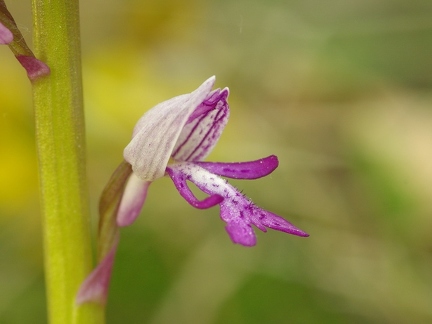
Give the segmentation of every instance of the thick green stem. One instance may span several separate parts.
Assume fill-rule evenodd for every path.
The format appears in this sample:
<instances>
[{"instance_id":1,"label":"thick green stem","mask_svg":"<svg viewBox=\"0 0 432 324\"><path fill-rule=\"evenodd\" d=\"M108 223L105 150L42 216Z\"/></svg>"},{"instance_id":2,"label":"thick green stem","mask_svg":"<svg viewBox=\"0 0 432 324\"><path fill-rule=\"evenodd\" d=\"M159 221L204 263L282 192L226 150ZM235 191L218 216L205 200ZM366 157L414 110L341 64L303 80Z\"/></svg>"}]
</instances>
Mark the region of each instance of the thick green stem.
<instances>
[{"instance_id":1,"label":"thick green stem","mask_svg":"<svg viewBox=\"0 0 432 324\"><path fill-rule=\"evenodd\" d=\"M92 259L88 200L85 176L85 155L84 122L80 54L79 13L77 0L32 0L33 4L35 52L38 58L46 63L51 68L51 74L33 81L33 89L36 123L37 144L39 161L44 240L45 266L49 321L55 324L84 323L104 323L104 306L93 304L76 305L75 300L79 287L92 268Z\"/></svg>"}]
</instances>

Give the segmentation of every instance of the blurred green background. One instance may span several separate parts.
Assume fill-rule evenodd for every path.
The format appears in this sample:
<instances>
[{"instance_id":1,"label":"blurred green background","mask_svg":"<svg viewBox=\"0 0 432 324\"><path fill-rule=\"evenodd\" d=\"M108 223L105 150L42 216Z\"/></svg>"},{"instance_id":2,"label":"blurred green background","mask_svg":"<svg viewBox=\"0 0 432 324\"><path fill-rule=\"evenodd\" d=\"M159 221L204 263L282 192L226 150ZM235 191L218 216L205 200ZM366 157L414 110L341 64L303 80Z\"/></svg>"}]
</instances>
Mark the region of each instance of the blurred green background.
<instances>
[{"instance_id":1,"label":"blurred green background","mask_svg":"<svg viewBox=\"0 0 432 324\"><path fill-rule=\"evenodd\" d=\"M304 239L277 232L258 233L258 245L252 249L232 244L226 233L217 208L201 211L192 208L181 198L167 177L153 184L141 216L130 228L124 228L115 266L108 305L108 323L432 323L432 2L428 0L398 0L302 1L262 0L252 1L94 0L81 3L89 187L94 227L99 194L120 160L136 120L153 105L176 95L192 91L208 77L217 74L217 87L230 86L231 120L209 161L248 161L276 153L281 165L270 177L254 181L231 181L262 207L282 215L312 236ZM46 323L46 318L36 156L30 85L8 48L0 47L0 323ZM31 40L31 2L27 1L6 1L27 40Z\"/></svg>"}]
</instances>

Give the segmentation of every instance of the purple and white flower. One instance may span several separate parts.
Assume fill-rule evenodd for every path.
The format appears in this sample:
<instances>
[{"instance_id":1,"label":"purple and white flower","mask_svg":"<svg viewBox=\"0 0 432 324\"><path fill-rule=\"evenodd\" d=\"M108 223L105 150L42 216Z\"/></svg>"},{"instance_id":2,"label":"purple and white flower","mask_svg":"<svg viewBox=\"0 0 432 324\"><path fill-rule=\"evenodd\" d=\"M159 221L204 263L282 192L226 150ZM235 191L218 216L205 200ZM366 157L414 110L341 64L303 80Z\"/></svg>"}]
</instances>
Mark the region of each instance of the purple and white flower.
<instances>
[{"instance_id":1,"label":"purple and white flower","mask_svg":"<svg viewBox=\"0 0 432 324\"><path fill-rule=\"evenodd\" d=\"M226 224L226 229L233 242L248 246L256 245L256 239L252 225L263 231L269 228L300 236L309 236L284 219L255 205L245 196L220 176L238 179L255 179L268 175L278 167L277 156L271 156L254 161L237 163L203 162L217 143L228 120L229 114L229 106L227 100L229 93L228 88L211 90L215 81L215 77L211 77L192 93L179 96L159 104L146 113L135 126L132 140L124 151L124 158L132 167L133 173L129 180L118 212L117 223L120 226L130 225L138 216L144 202L149 184L153 181L168 174L183 198L195 208L204 209L220 204L221 218ZM188 187L187 181L194 183L197 187L209 196L200 202Z\"/></svg>"},{"instance_id":2,"label":"purple and white flower","mask_svg":"<svg viewBox=\"0 0 432 324\"><path fill-rule=\"evenodd\" d=\"M216 77L211 77L191 93L178 96L156 105L141 117L134 128L132 139L123 152L125 161L118 169L118 173L128 176L127 180L118 180L123 184L115 184L112 191L108 186L107 194L122 189L121 198L114 208L102 208L114 211L114 215L105 217L108 227L108 246L100 256L100 263L82 285L77 297L78 302L94 301L105 302L111 270L118 241L118 228L132 224L139 215L146 198L148 189L152 182L166 175L170 177L182 197L195 208L204 209L220 205L220 217L226 224L226 230L233 242L246 246L255 246L256 238L252 225L265 232L269 228L295 235L305 237L309 235L281 217L258 207L238 190L221 177L240 179L255 179L268 175L278 167L278 158L273 155L253 161L228 163L203 161L213 149L220 137L229 117L228 88L212 90ZM188 180L209 196L200 201L188 187ZM129 169L125 171L120 170L125 163ZM117 170L112 179L116 177Z\"/></svg>"}]
</instances>

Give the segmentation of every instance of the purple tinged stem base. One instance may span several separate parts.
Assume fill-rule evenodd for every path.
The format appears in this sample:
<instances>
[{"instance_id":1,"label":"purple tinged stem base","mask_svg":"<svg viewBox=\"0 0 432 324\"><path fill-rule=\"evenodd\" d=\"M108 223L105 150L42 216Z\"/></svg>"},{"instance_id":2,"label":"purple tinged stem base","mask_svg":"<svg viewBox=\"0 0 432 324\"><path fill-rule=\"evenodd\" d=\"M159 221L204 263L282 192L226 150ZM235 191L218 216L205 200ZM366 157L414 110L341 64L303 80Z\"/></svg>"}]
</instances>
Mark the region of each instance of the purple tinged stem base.
<instances>
[{"instance_id":1,"label":"purple tinged stem base","mask_svg":"<svg viewBox=\"0 0 432 324\"><path fill-rule=\"evenodd\" d=\"M27 73L28 78L32 81L33 81L40 77L45 76L50 74L50 70L48 66L43 62L32 56L21 55L17 55L16 58L25 69Z\"/></svg>"}]
</instances>

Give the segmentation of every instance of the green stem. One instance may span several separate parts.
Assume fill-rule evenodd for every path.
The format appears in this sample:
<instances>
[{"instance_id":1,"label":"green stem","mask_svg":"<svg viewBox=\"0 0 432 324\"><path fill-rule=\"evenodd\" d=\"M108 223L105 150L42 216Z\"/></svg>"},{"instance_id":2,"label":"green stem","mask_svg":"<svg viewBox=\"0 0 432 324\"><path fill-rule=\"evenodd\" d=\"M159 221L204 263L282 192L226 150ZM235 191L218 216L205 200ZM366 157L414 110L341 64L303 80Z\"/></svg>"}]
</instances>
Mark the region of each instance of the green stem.
<instances>
[{"instance_id":1,"label":"green stem","mask_svg":"<svg viewBox=\"0 0 432 324\"><path fill-rule=\"evenodd\" d=\"M85 176L85 145L80 52L79 11L77 0L32 0L34 21L34 40L37 57L50 67L51 75L33 80L33 91L35 111L37 143L39 164L43 221L45 266L49 321L54 324L91 323L104 323L104 306L93 304L76 305L75 298L79 287L92 268L92 259L89 209Z\"/></svg>"}]
</instances>

